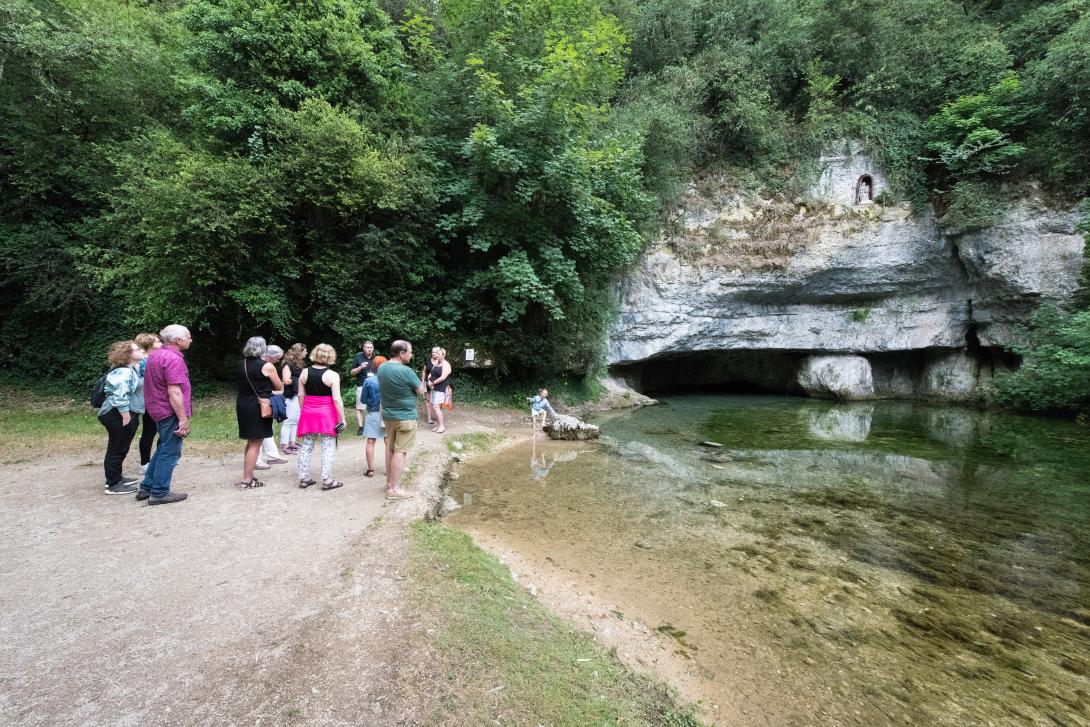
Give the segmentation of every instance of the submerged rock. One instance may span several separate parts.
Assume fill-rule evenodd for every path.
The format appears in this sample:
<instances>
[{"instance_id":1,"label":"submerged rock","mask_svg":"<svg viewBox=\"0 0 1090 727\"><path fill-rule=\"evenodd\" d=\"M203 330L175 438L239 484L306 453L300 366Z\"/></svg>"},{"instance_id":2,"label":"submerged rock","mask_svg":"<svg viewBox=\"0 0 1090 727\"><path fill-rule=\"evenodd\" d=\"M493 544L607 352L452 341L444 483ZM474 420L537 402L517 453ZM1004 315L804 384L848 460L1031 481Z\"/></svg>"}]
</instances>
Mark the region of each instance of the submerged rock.
<instances>
[{"instance_id":1,"label":"submerged rock","mask_svg":"<svg viewBox=\"0 0 1090 727\"><path fill-rule=\"evenodd\" d=\"M557 440L585 440L598 439L600 435L599 426L588 424L574 417L560 414L543 428L550 438Z\"/></svg>"}]
</instances>

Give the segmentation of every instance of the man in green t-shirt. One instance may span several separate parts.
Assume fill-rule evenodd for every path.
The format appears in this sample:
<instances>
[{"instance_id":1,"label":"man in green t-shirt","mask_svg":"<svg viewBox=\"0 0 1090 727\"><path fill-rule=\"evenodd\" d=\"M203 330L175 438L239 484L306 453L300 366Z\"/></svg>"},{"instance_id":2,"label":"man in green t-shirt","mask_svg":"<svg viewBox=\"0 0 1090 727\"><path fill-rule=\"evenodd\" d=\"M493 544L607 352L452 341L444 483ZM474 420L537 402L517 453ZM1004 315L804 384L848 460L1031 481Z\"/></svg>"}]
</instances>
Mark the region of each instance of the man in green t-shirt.
<instances>
[{"instance_id":1,"label":"man in green t-shirt","mask_svg":"<svg viewBox=\"0 0 1090 727\"><path fill-rule=\"evenodd\" d=\"M390 359L379 368L377 375L382 405L382 416L386 432L386 498L391 499L402 499L414 496L401 489L400 483L406 464L408 452L414 444L417 424L417 397L424 393L425 387L408 365L412 357L412 345L406 341L398 340L391 344Z\"/></svg>"}]
</instances>

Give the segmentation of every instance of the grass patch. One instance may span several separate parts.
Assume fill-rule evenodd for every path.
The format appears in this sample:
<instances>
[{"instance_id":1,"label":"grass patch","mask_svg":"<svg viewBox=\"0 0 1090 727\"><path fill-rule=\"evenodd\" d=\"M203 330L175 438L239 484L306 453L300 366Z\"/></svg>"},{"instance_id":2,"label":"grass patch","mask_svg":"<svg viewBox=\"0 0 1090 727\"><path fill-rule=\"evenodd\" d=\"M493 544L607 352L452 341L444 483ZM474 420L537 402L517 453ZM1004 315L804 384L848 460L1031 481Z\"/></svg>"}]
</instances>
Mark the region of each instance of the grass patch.
<instances>
[{"instance_id":1,"label":"grass patch","mask_svg":"<svg viewBox=\"0 0 1090 727\"><path fill-rule=\"evenodd\" d=\"M447 441L448 450L455 453L465 453L475 451L488 451L505 439L504 434L492 432L471 432Z\"/></svg>"},{"instance_id":2,"label":"grass patch","mask_svg":"<svg viewBox=\"0 0 1090 727\"><path fill-rule=\"evenodd\" d=\"M454 384L456 406L458 401L488 408L507 408L528 409L526 398L536 395L541 387L550 391L549 398L554 407L564 409L577 406L600 399L608 392L595 376L556 377L532 381L516 381L506 378L502 379L493 372L478 373L467 371L460 373Z\"/></svg>"},{"instance_id":3,"label":"grass patch","mask_svg":"<svg viewBox=\"0 0 1090 727\"><path fill-rule=\"evenodd\" d=\"M9 463L31 459L44 453L105 446L106 431L97 418L97 413L86 402L10 389L0 389L0 438L7 445L0 457L0 462ZM188 441L208 445L214 444L212 449L242 448L239 444L234 396L221 395L194 399L193 406L194 412Z\"/></svg>"},{"instance_id":4,"label":"grass patch","mask_svg":"<svg viewBox=\"0 0 1090 727\"><path fill-rule=\"evenodd\" d=\"M630 672L589 637L548 612L511 579L509 571L493 557L480 550L467 535L440 524L414 523L411 527L414 551L413 572L418 597L437 615L436 645L452 678L434 688L439 692L423 722L431 724L491 724L498 719L507 724L594 725L675 725L679 727L699 727L691 712L675 708L662 685Z\"/></svg>"}]
</instances>

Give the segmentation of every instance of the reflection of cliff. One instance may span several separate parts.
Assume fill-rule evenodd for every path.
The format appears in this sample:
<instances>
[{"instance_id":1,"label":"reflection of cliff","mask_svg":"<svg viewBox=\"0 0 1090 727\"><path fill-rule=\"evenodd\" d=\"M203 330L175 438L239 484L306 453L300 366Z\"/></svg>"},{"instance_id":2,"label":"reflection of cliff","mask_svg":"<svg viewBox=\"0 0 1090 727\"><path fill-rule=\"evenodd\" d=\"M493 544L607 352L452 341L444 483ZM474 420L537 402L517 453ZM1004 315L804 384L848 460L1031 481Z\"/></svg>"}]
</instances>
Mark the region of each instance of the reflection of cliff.
<instances>
[{"instance_id":1,"label":"reflection of cliff","mask_svg":"<svg viewBox=\"0 0 1090 727\"><path fill-rule=\"evenodd\" d=\"M800 411L800 415L805 421L811 435L817 439L848 442L861 442L866 440L870 432L874 409L873 405L857 405L828 408L824 410L804 409Z\"/></svg>"},{"instance_id":2,"label":"reflection of cliff","mask_svg":"<svg viewBox=\"0 0 1090 727\"><path fill-rule=\"evenodd\" d=\"M865 155L851 150L826 158L826 172L808 198L793 202L743 198L723 191L691 188L680 211L680 228L665 235L619 285L620 315L607 340L608 364L637 386L670 388L671 380L641 381L642 366L667 357L715 354L735 357L703 383L748 383L766 388L793 383L804 358L811 354L862 353L873 368L873 395L965 398L998 361L989 349L1011 344L1013 330L1044 300L1067 301L1077 287L1084 246L1073 211L1050 210L1033 197L1012 208L997 226L951 237L938 228L930 212L856 200L858 179L868 176L880 194L885 182Z\"/></svg>"},{"instance_id":3,"label":"reflection of cliff","mask_svg":"<svg viewBox=\"0 0 1090 727\"><path fill-rule=\"evenodd\" d=\"M717 471L713 476L754 485L791 489L836 488L848 485L855 485L871 491L889 494L902 490L914 494L943 495L949 487L962 485L962 468L956 463L942 462L904 455L850 450L822 449L800 449L796 450L747 450L731 451L715 461Z\"/></svg>"}]
</instances>

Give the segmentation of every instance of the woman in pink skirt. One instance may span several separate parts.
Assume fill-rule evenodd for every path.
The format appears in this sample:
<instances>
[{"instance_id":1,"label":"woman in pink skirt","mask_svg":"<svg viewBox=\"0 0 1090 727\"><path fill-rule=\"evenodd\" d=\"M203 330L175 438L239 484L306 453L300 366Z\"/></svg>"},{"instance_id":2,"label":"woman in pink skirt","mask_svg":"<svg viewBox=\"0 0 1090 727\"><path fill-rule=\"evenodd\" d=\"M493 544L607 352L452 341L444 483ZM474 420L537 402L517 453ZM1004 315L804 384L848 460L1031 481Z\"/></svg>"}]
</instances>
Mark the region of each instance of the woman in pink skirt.
<instances>
[{"instance_id":1,"label":"woman in pink skirt","mask_svg":"<svg viewBox=\"0 0 1090 727\"><path fill-rule=\"evenodd\" d=\"M316 443L320 441L322 449L321 461L322 489L329 490L342 487L344 483L332 479L333 462L336 448L336 436L345 426L345 416L340 390L340 376L329 368L336 360L336 351L327 344L318 344L312 351L310 357L312 365L302 371L299 377L297 395L300 401L300 412L297 434L302 440L302 447L299 454L299 488L306 488L317 483L309 477L310 460Z\"/></svg>"}]
</instances>

